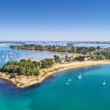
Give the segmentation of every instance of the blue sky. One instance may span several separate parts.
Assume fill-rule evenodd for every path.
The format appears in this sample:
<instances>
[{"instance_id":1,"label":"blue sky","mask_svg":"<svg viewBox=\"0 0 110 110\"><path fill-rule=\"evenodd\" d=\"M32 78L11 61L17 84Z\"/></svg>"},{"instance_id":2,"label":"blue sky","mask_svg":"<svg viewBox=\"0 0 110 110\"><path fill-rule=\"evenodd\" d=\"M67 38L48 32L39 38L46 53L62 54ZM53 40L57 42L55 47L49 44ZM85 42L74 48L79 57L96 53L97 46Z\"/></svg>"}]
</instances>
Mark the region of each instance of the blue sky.
<instances>
[{"instance_id":1,"label":"blue sky","mask_svg":"<svg viewBox=\"0 0 110 110\"><path fill-rule=\"evenodd\" d=\"M63 40L61 41L67 40L69 41L74 40L90 40L94 41L99 40L110 41L110 1L108 0L0 0L0 40Z\"/></svg>"}]
</instances>

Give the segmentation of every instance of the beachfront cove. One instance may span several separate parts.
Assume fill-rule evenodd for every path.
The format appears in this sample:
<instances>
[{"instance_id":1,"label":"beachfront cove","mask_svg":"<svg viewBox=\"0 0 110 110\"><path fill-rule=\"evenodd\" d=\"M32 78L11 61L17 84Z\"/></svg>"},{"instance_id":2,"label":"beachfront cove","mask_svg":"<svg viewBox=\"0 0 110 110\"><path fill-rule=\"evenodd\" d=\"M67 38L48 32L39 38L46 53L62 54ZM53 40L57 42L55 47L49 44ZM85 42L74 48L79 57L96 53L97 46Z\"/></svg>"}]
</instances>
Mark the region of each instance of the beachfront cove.
<instances>
[{"instance_id":1,"label":"beachfront cove","mask_svg":"<svg viewBox=\"0 0 110 110\"><path fill-rule=\"evenodd\" d=\"M103 109L109 110L110 107L108 102L110 101L109 94L110 87L109 86L110 82L109 78L110 74L109 75L110 67L110 62L109 60L89 61L84 60L84 54L80 57L78 54L78 59L76 56L76 61L72 62L61 63L56 63L52 66L46 69L46 68L41 71L41 76L26 76L24 75L16 76L16 78L10 78L10 74L4 73L0 73L1 78L0 81L0 92L1 102L0 100L1 105L0 109L3 110L20 110L18 109L25 110L45 110L43 109L52 110L57 110L55 109L65 110L69 109L70 110L74 110L72 109L79 110L83 109L86 110L98 110L96 109L105 110ZM8 62L3 60L6 58L12 62L13 58L14 58L15 65L13 66L18 66L15 64L19 64L19 62L22 58L20 56L24 56L23 53L26 55L31 52L35 54L36 57L37 53L37 52L30 50L20 50L10 49L8 44L8 46L1 48L2 53L1 52L2 56L1 61L5 61L4 62L1 66L7 63ZM66 61L71 61L67 59L70 57L66 57ZM51 61L49 60L56 54L52 54L54 55L47 60ZM30 58L33 54L29 54ZM19 56L21 59L17 60ZM107 83L104 86L103 83ZM8 54L8 59L6 55L7 54ZM32 59L28 59L31 64L30 60ZM8 67L10 64L9 62L9 65L7 64ZM6 54L2 54L5 52ZM81 78L78 77L81 76Z\"/></svg>"}]
</instances>

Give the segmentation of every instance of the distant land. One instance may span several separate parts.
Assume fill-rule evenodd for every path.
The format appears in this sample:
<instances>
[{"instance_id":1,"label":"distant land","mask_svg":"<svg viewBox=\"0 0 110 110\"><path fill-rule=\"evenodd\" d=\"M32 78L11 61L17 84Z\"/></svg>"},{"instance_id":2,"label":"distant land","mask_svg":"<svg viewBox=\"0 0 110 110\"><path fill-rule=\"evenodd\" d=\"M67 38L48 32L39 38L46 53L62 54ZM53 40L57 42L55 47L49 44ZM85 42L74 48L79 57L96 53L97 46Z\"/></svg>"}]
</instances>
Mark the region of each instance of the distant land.
<instances>
[{"instance_id":1,"label":"distant land","mask_svg":"<svg viewBox=\"0 0 110 110\"><path fill-rule=\"evenodd\" d=\"M33 43L31 42L35 43L42 42L40 43L46 44L48 42L52 42L56 43L61 42L67 42L65 43L69 46L73 46L77 44L110 44L110 41L0 41L1 44L6 43L13 43L20 44Z\"/></svg>"}]
</instances>

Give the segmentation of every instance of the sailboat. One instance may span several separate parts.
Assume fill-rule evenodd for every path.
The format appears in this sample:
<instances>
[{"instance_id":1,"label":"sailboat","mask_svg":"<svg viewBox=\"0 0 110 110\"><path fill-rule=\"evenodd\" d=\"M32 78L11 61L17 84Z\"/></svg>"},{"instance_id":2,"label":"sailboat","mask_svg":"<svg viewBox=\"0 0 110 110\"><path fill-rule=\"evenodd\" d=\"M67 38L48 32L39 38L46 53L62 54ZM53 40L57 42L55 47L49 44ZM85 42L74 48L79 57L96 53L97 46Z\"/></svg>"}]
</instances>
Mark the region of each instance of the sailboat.
<instances>
[{"instance_id":1,"label":"sailboat","mask_svg":"<svg viewBox=\"0 0 110 110\"><path fill-rule=\"evenodd\" d=\"M73 80L69 79L67 80L70 82Z\"/></svg>"},{"instance_id":2,"label":"sailboat","mask_svg":"<svg viewBox=\"0 0 110 110\"><path fill-rule=\"evenodd\" d=\"M10 52L10 55L14 54Z\"/></svg>"},{"instance_id":3,"label":"sailboat","mask_svg":"<svg viewBox=\"0 0 110 110\"><path fill-rule=\"evenodd\" d=\"M10 60L7 58L6 57L5 62L8 62Z\"/></svg>"},{"instance_id":4,"label":"sailboat","mask_svg":"<svg viewBox=\"0 0 110 110\"><path fill-rule=\"evenodd\" d=\"M8 56L8 54L5 59L5 62L8 62L9 61Z\"/></svg>"},{"instance_id":5,"label":"sailboat","mask_svg":"<svg viewBox=\"0 0 110 110\"><path fill-rule=\"evenodd\" d=\"M4 55L2 55L3 60L4 59Z\"/></svg>"},{"instance_id":6,"label":"sailboat","mask_svg":"<svg viewBox=\"0 0 110 110\"><path fill-rule=\"evenodd\" d=\"M79 74L78 79L82 79L82 76L80 75Z\"/></svg>"},{"instance_id":7,"label":"sailboat","mask_svg":"<svg viewBox=\"0 0 110 110\"><path fill-rule=\"evenodd\" d=\"M58 78L62 77L60 76L59 74Z\"/></svg>"},{"instance_id":8,"label":"sailboat","mask_svg":"<svg viewBox=\"0 0 110 110\"><path fill-rule=\"evenodd\" d=\"M104 87L106 84L105 80L102 84Z\"/></svg>"},{"instance_id":9,"label":"sailboat","mask_svg":"<svg viewBox=\"0 0 110 110\"><path fill-rule=\"evenodd\" d=\"M66 85L70 85L67 81Z\"/></svg>"}]
</instances>

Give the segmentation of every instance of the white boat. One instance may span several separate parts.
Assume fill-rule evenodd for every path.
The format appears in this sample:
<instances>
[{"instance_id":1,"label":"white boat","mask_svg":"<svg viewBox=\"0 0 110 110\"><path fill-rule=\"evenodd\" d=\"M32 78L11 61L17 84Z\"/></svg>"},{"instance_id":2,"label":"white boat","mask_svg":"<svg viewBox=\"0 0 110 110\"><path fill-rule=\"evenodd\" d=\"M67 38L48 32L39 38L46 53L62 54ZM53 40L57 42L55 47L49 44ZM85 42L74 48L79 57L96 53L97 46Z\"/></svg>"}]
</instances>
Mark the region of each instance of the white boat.
<instances>
[{"instance_id":1,"label":"white boat","mask_svg":"<svg viewBox=\"0 0 110 110\"><path fill-rule=\"evenodd\" d=\"M3 60L4 59L4 55L2 55Z\"/></svg>"},{"instance_id":2,"label":"white boat","mask_svg":"<svg viewBox=\"0 0 110 110\"><path fill-rule=\"evenodd\" d=\"M15 54L14 56L13 54L13 58L16 58Z\"/></svg>"},{"instance_id":3,"label":"white boat","mask_svg":"<svg viewBox=\"0 0 110 110\"><path fill-rule=\"evenodd\" d=\"M7 60L8 59L8 55L6 55Z\"/></svg>"},{"instance_id":4,"label":"white boat","mask_svg":"<svg viewBox=\"0 0 110 110\"><path fill-rule=\"evenodd\" d=\"M70 82L73 80L69 79L67 80Z\"/></svg>"},{"instance_id":5,"label":"white boat","mask_svg":"<svg viewBox=\"0 0 110 110\"><path fill-rule=\"evenodd\" d=\"M12 61L15 61L14 57L13 59L12 57Z\"/></svg>"},{"instance_id":6,"label":"white boat","mask_svg":"<svg viewBox=\"0 0 110 110\"><path fill-rule=\"evenodd\" d=\"M12 54L10 57L13 58Z\"/></svg>"},{"instance_id":7,"label":"white boat","mask_svg":"<svg viewBox=\"0 0 110 110\"><path fill-rule=\"evenodd\" d=\"M10 53L11 56L13 53Z\"/></svg>"},{"instance_id":8,"label":"white boat","mask_svg":"<svg viewBox=\"0 0 110 110\"><path fill-rule=\"evenodd\" d=\"M66 85L71 85L68 83L66 83Z\"/></svg>"},{"instance_id":9,"label":"white boat","mask_svg":"<svg viewBox=\"0 0 110 110\"><path fill-rule=\"evenodd\" d=\"M58 78L62 77L60 76L59 74Z\"/></svg>"},{"instance_id":10,"label":"white boat","mask_svg":"<svg viewBox=\"0 0 110 110\"><path fill-rule=\"evenodd\" d=\"M80 75L79 74L78 79L82 79L82 76Z\"/></svg>"},{"instance_id":11,"label":"white boat","mask_svg":"<svg viewBox=\"0 0 110 110\"><path fill-rule=\"evenodd\" d=\"M106 84L105 80L102 84L104 87Z\"/></svg>"},{"instance_id":12,"label":"white boat","mask_svg":"<svg viewBox=\"0 0 110 110\"><path fill-rule=\"evenodd\" d=\"M7 58L6 57L5 62L8 62L10 60Z\"/></svg>"}]
</instances>

